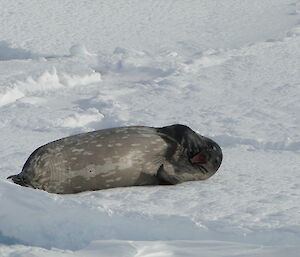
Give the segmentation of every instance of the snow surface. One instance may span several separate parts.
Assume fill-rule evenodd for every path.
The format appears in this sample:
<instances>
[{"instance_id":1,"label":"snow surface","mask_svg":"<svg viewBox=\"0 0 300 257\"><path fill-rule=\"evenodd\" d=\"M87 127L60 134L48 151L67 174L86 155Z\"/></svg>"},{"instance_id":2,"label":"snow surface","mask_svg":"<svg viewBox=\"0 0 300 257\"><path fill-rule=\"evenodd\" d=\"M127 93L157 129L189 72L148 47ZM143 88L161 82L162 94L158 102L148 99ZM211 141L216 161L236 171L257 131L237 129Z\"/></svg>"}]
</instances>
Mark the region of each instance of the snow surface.
<instances>
[{"instance_id":1,"label":"snow surface","mask_svg":"<svg viewBox=\"0 0 300 257\"><path fill-rule=\"evenodd\" d=\"M0 0L0 248L0 256L40 256L166 257L177 256L232 256L297 257L300 251L300 71L300 1L292 0L204 0L200 1L142 0L96 1L46 0L16 1ZM7 180L6 176L18 173L31 152L40 145L62 137L82 132L111 127L129 125L163 126L180 122L217 141L223 149L224 161L218 173L207 181L185 183L175 186L166 186L119 188L71 195L57 195L18 186Z\"/></svg>"}]
</instances>

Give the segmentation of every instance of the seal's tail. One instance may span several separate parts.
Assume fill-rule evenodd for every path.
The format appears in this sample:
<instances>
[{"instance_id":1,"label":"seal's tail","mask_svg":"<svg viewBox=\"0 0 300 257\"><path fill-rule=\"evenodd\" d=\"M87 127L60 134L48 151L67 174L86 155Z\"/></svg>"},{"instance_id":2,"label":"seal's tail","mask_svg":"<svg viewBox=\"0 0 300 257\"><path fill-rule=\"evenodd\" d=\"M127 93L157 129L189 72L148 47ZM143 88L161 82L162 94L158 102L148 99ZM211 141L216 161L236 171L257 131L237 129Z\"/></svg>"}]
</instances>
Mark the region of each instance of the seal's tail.
<instances>
[{"instance_id":1,"label":"seal's tail","mask_svg":"<svg viewBox=\"0 0 300 257\"><path fill-rule=\"evenodd\" d=\"M13 182L22 186L28 186L25 182L24 180L20 174L16 175L12 175L6 178L8 179L12 179Z\"/></svg>"}]
</instances>

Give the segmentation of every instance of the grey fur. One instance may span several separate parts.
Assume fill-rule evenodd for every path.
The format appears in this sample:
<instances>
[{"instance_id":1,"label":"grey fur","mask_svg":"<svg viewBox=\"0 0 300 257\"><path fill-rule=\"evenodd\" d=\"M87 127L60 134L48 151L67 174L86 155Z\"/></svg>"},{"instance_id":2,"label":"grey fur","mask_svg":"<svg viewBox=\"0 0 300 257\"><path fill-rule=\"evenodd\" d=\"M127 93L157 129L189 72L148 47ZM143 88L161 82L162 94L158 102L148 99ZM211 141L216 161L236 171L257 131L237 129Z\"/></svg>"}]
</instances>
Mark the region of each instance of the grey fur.
<instances>
[{"instance_id":1,"label":"grey fur","mask_svg":"<svg viewBox=\"0 0 300 257\"><path fill-rule=\"evenodd\" d=\"M206 179L214 174L220 166L222 159L222 153L220 147L213 141L197 134L188 127L179 124L161 128L145 127L124 127L101 130L63 138L40 147L33 152L24 165L21 173L9 177L16 183L21 185L44 190L51 193L66 194L117 187L147 185L170 184L177 184L185 181ZM200 164L191 163L191 157L200 151L204 152L208 162Z\"/></svg>"}]
</instances>

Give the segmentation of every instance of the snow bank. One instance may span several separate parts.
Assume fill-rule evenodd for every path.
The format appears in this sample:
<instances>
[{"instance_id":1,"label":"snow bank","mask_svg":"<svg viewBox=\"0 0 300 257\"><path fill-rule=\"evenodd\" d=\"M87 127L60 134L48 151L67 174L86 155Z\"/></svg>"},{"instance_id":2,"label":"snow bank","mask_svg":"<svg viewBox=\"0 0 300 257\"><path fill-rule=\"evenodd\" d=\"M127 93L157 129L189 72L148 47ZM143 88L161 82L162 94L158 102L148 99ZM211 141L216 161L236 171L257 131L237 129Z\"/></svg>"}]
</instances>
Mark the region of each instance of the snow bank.
<instances>
[{"instance_id":1,"label":"snow bank","mask_svg":"<svg viewBox=\"0 0 300 257\"><path fill-rule=\"evenodd\" d=\"M81 76L75 75L74 76L63 73L59 76L55 68L50 72L46 71L35 79L30 76L24 81L18 81L13 84L8 86L6 90L0 95L0 106L6 105L26 96L30 96L36 94L45 94L49 91L53 91L59 88L72 87L94 83L101 81L101 75L98 73L92 73L88 75Z\"/></svg>"},{"instance_id":2,"label":"snow bank","mask_svg":"<svg viewBox=\"0 0 300 257\"><path fill-rule=\"evenodd\" d=\"M43 192L19 187L7 182L1 182L1 202L6 208L1 211L0 231L2 235L1 239L4 243L9 240L12 243L20 243L47 248L73 249L80 249L86 246L94 240L120 239L125 240L167 240L196 239L209 237L207 230L199 228L196 224L187 217L174 215L150 215L140 213L133 210L128 212L115 213L111 210L106 208L100 204L96 206L91 204L91 200L98 197L98 193L89 193L76 196L65 196L53 195ZM84 201L88 196L88 202Z\"/></svg>"},{"instance_id":3,"label":"snow bank","mask_svg":"<svg viewBox=\"0 0 300 257\"><path fill-rule=\"evenodd\" d=\"M35 59L39 57L38 55L31 52L27 50L25 50L21 48L15 48L11 46L5 41L0 41L0 61L20 60Z\"/></svg>"}]
</instances>

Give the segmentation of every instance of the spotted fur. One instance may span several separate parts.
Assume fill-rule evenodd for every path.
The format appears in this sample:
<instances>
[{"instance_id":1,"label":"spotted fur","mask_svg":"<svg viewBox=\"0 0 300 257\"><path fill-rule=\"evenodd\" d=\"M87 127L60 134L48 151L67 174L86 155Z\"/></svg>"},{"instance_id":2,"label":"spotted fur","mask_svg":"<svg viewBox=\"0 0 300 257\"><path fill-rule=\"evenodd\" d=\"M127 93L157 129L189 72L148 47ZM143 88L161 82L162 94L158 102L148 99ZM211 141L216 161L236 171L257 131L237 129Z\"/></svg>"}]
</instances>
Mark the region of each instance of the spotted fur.
<instances>
[{"instance_id":1,"label":"spotted fur","mask_svg":"<svg viewBox=\"0 0 300 257\"><path fill-rule=\"evenodd\" d=\"M218 169L222 161L222 152L220 147L212 140L199 135L186 126L178 124L160 128L134 126L106 129L63 138L40 147L33 152L26 161L20 174L9 177L16 183L21 185L44 190L51 193L67 194L117 187L168 184L177 184L185 181L206 179L214 174ZM193 157L199 153L205 156L203 163L197 163L198 157Z\"/></svg>"}]
</instances>

